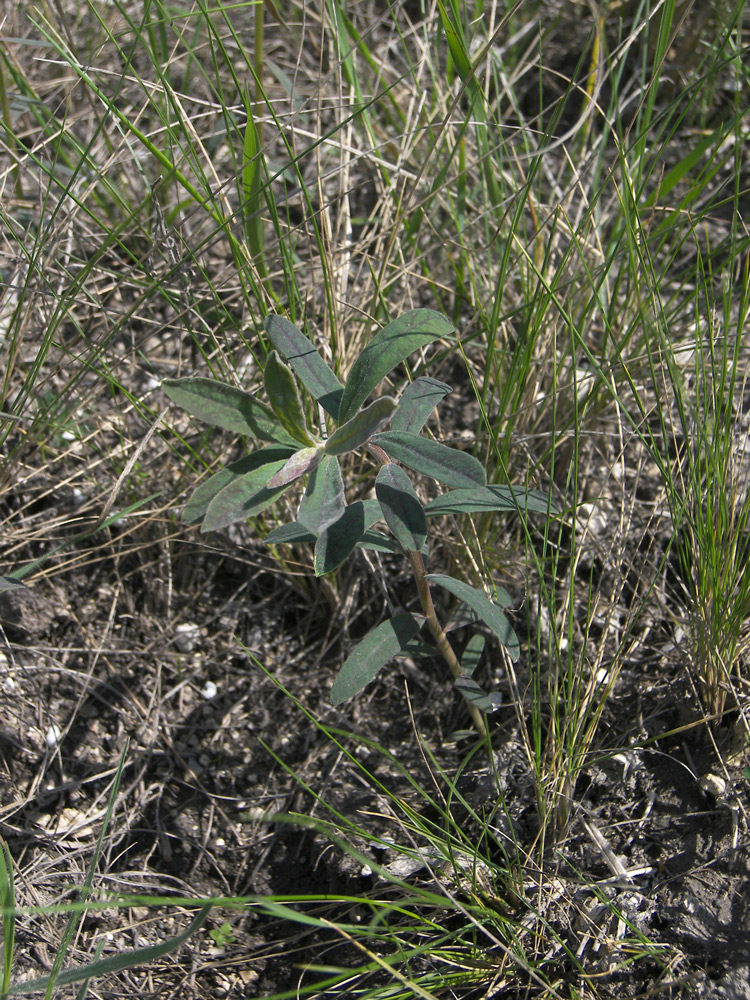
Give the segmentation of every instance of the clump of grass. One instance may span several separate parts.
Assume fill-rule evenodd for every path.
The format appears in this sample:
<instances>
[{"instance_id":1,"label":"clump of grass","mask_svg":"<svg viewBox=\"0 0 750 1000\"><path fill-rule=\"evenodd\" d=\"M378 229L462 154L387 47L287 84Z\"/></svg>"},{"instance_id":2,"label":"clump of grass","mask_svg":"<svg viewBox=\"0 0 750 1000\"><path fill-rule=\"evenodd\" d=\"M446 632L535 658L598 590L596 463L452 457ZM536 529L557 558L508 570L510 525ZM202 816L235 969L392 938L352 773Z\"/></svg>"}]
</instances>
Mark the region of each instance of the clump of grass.
<instances>
[{"instance_id":1,"label":"clump of grass","mask_svg":"<svg viewBox=\"0 0 750 1000\"><path fill-rule=\"evenodd\" d=\"M745 444L746 432L743 401L747 391L747 359L742 336L748 305L748 277L745 271L740 303L733 300L731 278L724 278L722 309L706 300L705 310L695 316L695 343L671 354L672 382L677 390L680 419L676 429L680 443L668 488L677 533L675 545L682 583L686 617L683 627L704 697L707 716L721 720L729 695L733 710L743 703L735 687L748 647L747 621L750 616L750 579L746 567L750 526L749 464ZM704 288L709 286L709 276L704 275Z\"/></svg>"}]
</instances>

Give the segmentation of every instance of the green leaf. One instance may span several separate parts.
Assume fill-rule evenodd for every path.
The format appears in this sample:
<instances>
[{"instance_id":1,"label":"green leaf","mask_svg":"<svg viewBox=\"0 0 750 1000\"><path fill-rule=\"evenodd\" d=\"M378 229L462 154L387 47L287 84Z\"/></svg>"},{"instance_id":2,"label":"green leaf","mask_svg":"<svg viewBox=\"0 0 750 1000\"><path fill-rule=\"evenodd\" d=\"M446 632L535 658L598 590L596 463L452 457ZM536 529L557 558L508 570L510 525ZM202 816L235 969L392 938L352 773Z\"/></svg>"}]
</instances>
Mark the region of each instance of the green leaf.
<instances>
[{"instance_id":1,"label":"green leaf","mask_svg":"<svg viewBox=\"0 0 750 1000\"><path fill-rule=\"evenodd\" d=\"M3 963L2 986L0 990L0 996L5 997L9 987L14 964L14 956L16 917L16 901L13 858L5 841L0 837L0 905L2 909L1 923L3 936Z\"/></svg>"},{"instance_id":2,"label":"green leaf","mask_svg":"<svg viewBox=\"0 0 750 1000\"><path fill-rule=\"evenodd\" d=\"M415 471L431 477L448 486L463 487L485 486L486 474L480 462L470 454L456 450L440 443L410 433L399 431L387 431L376 435L372 439L372 443L384 449L389 456L396 459Z\"/></svg>"},{"instance_id":3,"label":"green leaf","mask_svg":"<svg viewBox=\"0 0 750 1000\"><path fill-rule=\"evenodd\" d=\"M403 550L394 539L377 530L369 530L364 533L357 547L372 551L393 554L403 554Z\"/></svg>"},{"instance_id":4,"label":"green leaf","mask_svg":"<svg viewBox=\"0 0 750 1000\"><path fill-rule=\"evenodd\" d=\"M418 659L425 659L440 658L440 654L438 650L435 646L416 638L411 640L401 651L398 656L406 656Z\"/></svg>"},{"instance_id":5,"label":"green leaf","mask_svg":"<svg viewBox=\"0 0 750 1000\"><path fill-rule=\"evenodd\" d=\"M474 624L478 621L478 617L474 611L467 605L463 602L459 602L453 611L449 620L444 627L445 632L448 633L467 626Z\"/></svg>"},{"instance_id":6,"label":"green leaf","mask_svg":"<svg viewBox=\"0 0 750 1000\"><path fill-rule=\"evenodd\" d=\"M266 537L264 541L270 544L284 544L307 543L316 541L316 535L298 521L293 521L272 530ZM377 500L357 501L346 507L342 518L347 516L347 512L352 508L362 507L362 515L366 530L382 518L382 513Z\"/></svg>"},{"instance_id":7,"label":"green leaf","mask_svg":"<svg viewBox=\"0 0 750 1000\"><path fill-rule=\"evenodd\" d=\"M273 529L264 539L265 544L287 544L308 543L316 541L316 537L310 530L306 528L297 521L293 521Z\"/></svg>"},{"instance_id":8,"label":"green leaf","mask_svg":"<svg viewBox=\"0 0 750 1000\"><path fill-rule=\"evenodd\" d=\"M233 523L246 520L262 512L285 492L287 485L272 489L265 487L252 486L240 480L225 488L212 503L201 527L202 533L219 530Z\"/></svg>"},{"instance_id":9,"label":"green leaf","mask_svg":"<svg viewBox=\"0 0 750 1000\"><path fill-rule=\"evenodd\" d=\"M202 532L214 531L256 515L266 508L286 490L288 483L272 489L268 487L268 482L278 471L286 466L288 460L281 460L266 464L242 476L235 478L217 494L209 504L201 528Z\"/></svg>"},{"instance_id":10,"label":"green leaf","mask_svg":"<svg viewBox=\"0 0 750 1000\"><path fill-rule=\"evenodd\" d=\"M204 924L212 909L212 904L208 904L200 909L184 932L155 945L137 949L126 950L86 965L61 971L54 979L54 985L59 987L106 975L111 976L117 972L152 963L182 945ZM46 990L51 981L51 976L41 978L14 984L8 991L8 996L21 996Z\"/></svg>"},{"instance_id":11,"label":"green leaf","mask_svg":"<svg viewBox=\"0 0 750 1000\"><path fill-rule=\"evenodd\" d=\"M433 516L461 513L475 514L492 511L512 511L523 510L545 514L550 513L555 514L559 511L548 495L539 490L497 485L491 485L476 489L455 489L428 502L425 506L426 515Z\"/></svg>"},{"instance_id":12,"label":"green leaf","mask_svg":"<svg viewBox=\"0 0 750 1000\"><path fill-rule=\"evenodd\" d=\"M276 418L272 410L249 393L212 379L198 377L181 379L164 379L161 384L167 396L193 416L211 425L259 440L295 445L297 441L288 434Z\"/></svg>"},{"instance_id":13,"label":"green leaf","mask_svg":"<svg viewBox=\"0 0 750 1000\"><path fill-rule=\"evenodd\" d=\"M316 350L308 338L291 323L281 316L267 316L265 323L266 331L275 348L290 364L305 387L334 419L338 419L340 403L344 388L334 373Z\"/></svg>"},{"instance_id":14,"label":"green leaf","mask_svg":"<svg viewBox=\"0 0 750 1000\"><path fill-rule=\"evenodd\" d=\"M391 430L418 434L435 408L447 394L452 393L452 388L444 383L426 376L421 376L405 388L399 400L398 407L391 420Z\"/></svg>"},{"instance_id":15,"label":"green leaf","mask_svg":"<svg viewBox=\"0 0 750 1000\"><path fill-rule=\"evenodd\" d=\"M377 626L354 648L342 667L332 686L331 696L332 704L338 705L359 693L376 675L385 664L400 652L421 628L422 622L409 613L401 613Z\"/></svg>"},{"instance_id":16,"label":"green leaf","mask_svg":"<svg viewBox=\"0 0 750 1000\"><path fill-rule=\"evenodd\" d=\"M308 481L307 488L298 512L298 521L317 536L342 516L346 505L343 479L338 459L321 453L322 457L320 463L313 471Z\"/></svg>"},{"instance_id":17,"label":"green leaf","mask_svg":"<svg viewBox=\"0 0 750 1000\"><path fill-rule=\"evenodd\" d=\"M520 652L520 647L518 639L510 624L499 607L487 597L485 593L463 582L443 574L428 574L428 580L444 588L466 603L478 616L496 635L514 661L518 659Z\"/></svg>"},{"instance_id":18,"label":"green leaf","mask_svg":"<svg viewBox=\"0 0 750 1000\"><path fill-rule=\"evenodd\" d=\"M253 105L247 90L243 95L247 118L244 137L242 179L243 201L241 208L241 214L245 236L248 246L261 278L265 278L268 273L264 252L265 246L262 213L262 174L263 152L257 127L253 117Z\"/></svg>"},{"instance_id":19,"label":"green leaf","mask_svg":"<svg viewBox=\"0 0 750 1000\"><path fill-rule=\"evenodd\" d=\"M461 673L466 677L471 677L480 663L485 644L485 638L480 634L475 634L469 640L465 648L461 661Z\"/></svg>"},{"instance_id":20,"label":"green leaf","mask_svg":"<svg viewBox=\"0 0 750 1000\"><path fill-rule=\"evenodd\" d=\"M367 550L391 554L402 555L404 550L393 538L375 530L367 530L358 544L358 547ZM422 557L427 558L428 554L428 543L426 540L421 550Z\"/></svg>"},{"instance_id":21,"label":"green leaf","mask_svg":"<svg viewBox=\"0 0 750 1000\"><path fill-rule=\"evenodd\" d=\"M355 449L367 442L372 436L390 417L397 405L394 399L386 396L376 400L336 430L327 440L325 444L325 452L331 455L339 455Z\"/></svg>"},{"instance_id":22,"label":"green leaf","mask_svg":"<svg viewBox=\"0 0 750 1000\"><path fill-rule=\"evenodd\" d=\"M382 379L417 349L428 345L438 339L450 336L454 331L453 324L441 314L429 309L417 309L400 316L378 332L372 339L353 364L346 383L339 410L339 420L344 423L356 413L369 395Z\"/></svg>"},{"instance_id":23,"label":"green leaf","mask_svg":"<svg viewBox=\"0 0 750 1000\"><path fill-rule=\"evenodd\" d=\"M491 714L495 709L495 707L485 692L473 678L462 674L454 680L454 685L467 702L485 714Z\"/></svg>"},{"instance_id":24,"label":"green leaf","mask_svg":"<svg viewBox=\"0 0 750 1000\"><path fill-rule=\"evenodd\" d=\"M268 357L264 371L264 386L273 411L284 428L295 440L303 444L312 445L314 442L306 427L306 420L299 391L291 368L282 361L276 351L272 351Z\"/></svg>"},{"instance_id":25,"label":"green leaf","mask_svg":"<svg viewBox=\"0 0 750 1000\"><path fill-rule=\"evenodd\" d=\"M643 202L645 208L653 208L657 201L661 204L666 204L670 201L669 196L673 190L692 174L696 178L688 187L687 194L683 194L677 207L682 208L689 204L702 192L708 189L708 183L725 162L721 159L716 159L715 152L719 150L728 135L735 129L737 124L747 113L744 105L736 114L721 124L711 133L705 136L674 166L659 177L657 187ZM695 169L699 162L709 150L713 153L706 167L699 171Z\"/></svg>"},{"instance_id":26,"label":"green leaf","mask_svg":"<svg viewBox=\"0 0 750 1000\"><path fill-rule=\"evenodd\" d=\"M376 479L376 495L387 524L400 546L406 551L420 552L427 538L427 523L423 507L416 494L408 477L402 468L391 462L381 468Z\"/></svg>"},{"instance_id":27,"label":"green leaf","mask_svg":"<svg viewBox=\"0 0 750 1000\"><path fill-rule=\"evenodd\" d=\"M274 462L285 461L292 453L292 449L284 446L276 446L272 445L258 450L221 470L199 485L187 501L182 512L182 521L187 524L194 524L203 520L211 502L218 493L233 481Z\"/></svg>"},{"instance_id":28,"label":"green leaf","mask_svg":"<svg viewBox=\"0 0 750 1000\"><path fill-rule=\"evenodd\" d=\"M449 50L462 81L467 82L471 77L471 62L464 42L463 33L459 24L458 29L450 19L442 0L438 0L438 7Z\"/></svg>"},{"instance_id":29,"label":"green leaf","mask_svg":"<svg viewBox=\"0 0 750 1000\"><path fill-rule=\"evenodd\" d=\"M11 590L16 590L20 589L27 590L26 585L19 580L12 578L13 577L0 576L0 592Z\"/></svg>"},{"instance_id":30,"label":"green leaf","mask_svg":"<svg viewBox=\"0 0 750 1000\"><path fill-rule=\"evenodd\" d=\"M383 516L378 505L366 506L366 502L358 501L346 507L341 517L320 534L315 546L314 565L316 576L322 576L334 570L345 561L360 541L368 528Z\"/></svg>"},{"instance_id":31,"label":"green leaf","mask_svg":"<svg viewBox=\"0 0 750 1000\"><path fill-rule=\"evenodd\" d=\"M313 471L320 463L325 458L321 448L315 447L306 447L295 452L286 462L268 481L266 485L271 489L279 487L285 487L304 474Z\"/></svg>"}]
</instances>

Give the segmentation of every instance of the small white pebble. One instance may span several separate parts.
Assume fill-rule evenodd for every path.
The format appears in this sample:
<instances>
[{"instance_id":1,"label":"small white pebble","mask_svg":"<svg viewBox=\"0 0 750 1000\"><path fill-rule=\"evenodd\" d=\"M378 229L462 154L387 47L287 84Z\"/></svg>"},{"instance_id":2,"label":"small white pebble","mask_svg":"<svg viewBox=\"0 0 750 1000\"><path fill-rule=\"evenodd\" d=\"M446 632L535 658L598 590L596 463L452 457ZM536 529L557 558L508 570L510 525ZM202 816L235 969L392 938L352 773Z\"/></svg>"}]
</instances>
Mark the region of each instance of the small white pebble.
<instances>
[{"instance_id":1,"label":"small white pebble","mask_svg":"<svg viewBox=\"0 0 750 1000\"><path fill-rule=\"evenodd\" d=\"M703 792L715 799L721 798L726 791L726 782L721 776L710 773L704 776L700 781L700 786Z\"/></svg>"},{"instance_id":2,"label":"small white pebble","mask_svg":"<svg viewBox=\"0 0 750 1000\"><path fill-rule=\"evenodd\" d=\"M47 729L45 736L45 742L48 749L54 749L59 743L63 733L58 725L54 724Z\"/></svg>"},{"instance_id":3,"label":"small white pebble","mask_svg":"<svg viewBox=\"0 0 750 1000\"><path fill-rule=\"evenodd\" d=\"M218 689L215 683L211 681L207 681L201 690L201 694L204 699L210 700L216 697Z\"/></svg>"},{"instance_id":4,"label":"small white pebble","mask_svg":"<svg viewBox=\"0 0 750 1000\"><path fill-rule=\"evenodd\" d=\"M176 626L175 633L174 644L179 651L183 653L192 652L195 648L198 639L200 635L200 630L198 625L194 623L183 623Z\"/></svg>"}]
</instances>

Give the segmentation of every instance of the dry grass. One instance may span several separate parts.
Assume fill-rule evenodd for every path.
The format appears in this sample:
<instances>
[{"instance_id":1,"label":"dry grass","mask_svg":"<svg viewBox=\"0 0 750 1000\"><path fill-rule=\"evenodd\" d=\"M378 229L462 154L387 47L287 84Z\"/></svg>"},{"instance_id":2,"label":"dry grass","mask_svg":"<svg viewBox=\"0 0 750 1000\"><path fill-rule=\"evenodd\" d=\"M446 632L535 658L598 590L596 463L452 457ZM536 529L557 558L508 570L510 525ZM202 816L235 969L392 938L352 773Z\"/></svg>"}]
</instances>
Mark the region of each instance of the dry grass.
<instances>
[{"instance_id":1,"label":"dry grass","mask_svg":"<svg viewBox=\"0 0 750 1000\"><path fill-rule=\"evenodd\" d=\"M128 758L94 886L110 907L85 918L65 960L83 965L113 930L135 948L185 930L163 897L253 897L252 907L230 912L237 949L196 935L195 945L91 985L92 995L266 995L295 989L294 961L326 967L300 976L312 995L396 988L398 996L491 995L623 996L635 957L639 989L670 988L699 973L694 941L642 920L617 878L646 899L662 862L647 850L649 793L658 837L659 797L684 812L675 790L688 781L723 850L747 836L747 490L746 486L748 257L747 40L743 3L618 5L606 11L556 3L444 5L444 16L463 27L449 46L439 3L280 4L267 6L262 58L252 50L255 8L51 2L38 7L6 0L0 46L0 276L0 572L28 583L30 592L2 594L3 833L15 862L17 898L28 908L18 920L14 977L47 973L61 945L60 909L72 884L84 884L126 735ZM421 304L451 316L460 341L411 364L457 387L435 435L474 448L495 481L550 487L567 516L548 525L486 519L448 524L433 558L449 572L511 588L525 652L518 670L490 656L483 679L504 694L491 768L450 738L461 725L450 691L411 663L339 713L326 700L334 667L382 606L381 579L401 596L398 565L364 561L316 583L304 551L268 552L259 541L285 509L220 537L199 537L179 523L179 504L200 477L242 453L231 437L204 430L167 405L160 378L198 372L257 389L266 348L261 332L268 311L289 314L342 375L378 324ZM411 886L378 883L357 893L357 870L326 869L330 838L342 837L370 858L370 840L481 857L469 878L453 864ZM285 958L276 943L286 896L304 899L332 896ZM263 133L255 188L243 160L249 105ZM303 813L321 824L312 833L267 825L255 811ZM495 781L493 795L476 805L458 779L476 767ZM111 898L138 893L162 907L126 911ZM331 922L352 950L325 953ZM709 776L724 783L717 804L700 787ZM371 922L388 930L374 943L355 931ZM275 675L281 690L242 651L244 645ZM661 753L670 765L642 777ZM670 846L689 835L675 824ZM414 734L402 694L410 691Z\"/></svg>"}]
</instances>

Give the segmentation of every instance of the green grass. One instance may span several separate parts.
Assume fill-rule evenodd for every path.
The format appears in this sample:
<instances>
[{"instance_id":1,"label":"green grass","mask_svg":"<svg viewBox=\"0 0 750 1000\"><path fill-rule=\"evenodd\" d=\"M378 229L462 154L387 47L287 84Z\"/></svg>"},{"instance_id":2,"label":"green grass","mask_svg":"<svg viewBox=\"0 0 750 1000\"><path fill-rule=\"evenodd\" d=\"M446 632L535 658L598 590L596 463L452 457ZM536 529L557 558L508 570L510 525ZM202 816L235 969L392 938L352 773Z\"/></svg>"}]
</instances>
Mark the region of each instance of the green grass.
<instances>
[{"instance_id":1,"label":"green grass","mask_svg":"<svg viewBox=\"0 0 750 1000\"><path fill-rule=\"evenodd\" d=\"M157 379L197 371L255 389L266 350L261 323L267 312L286 312L342 374L376 327L411 307L427 303L454 318L460 349L429 357L429 374L461 368L464 389L459 406L477 417L474 451L488 466L490 481L550 486L567 516L546 526L532 517L519 530L497 518L448 525L439 558L475 585L513 584L528 621L523 673L512 674L520 738L533 780L539 830L535 844L493 843L494 816L473 816L469 835L453 819L461 798L455 776L440 774L413 789L425 810L408 810L384 789L403 856L429 848L448 870L429 891L392 879L382 897L343 901L320 915L311 899L267 901L267 912L336 935L363 955L359 967L311 969L327 983L304 989L375 997L438 996L442 988L507 982L562 996L560 968L586 982L587 968L562 939L543 856L563 842L578 814L577 779L602 748L600 727L623 666L657 621L685 649L702 716L715 727L741 713L749 614L747 457L744 453L750 241L741 220L747 196L747 31L744 2L725 0L704 18L686 3L624 3L595 20L586 7L446 3L393 9L365 4L278 4L265 7L264 50L253 45L262 5L82 4L64 21L57 5L17 5L0 45L2 275L6 286L0 305L0 519L5 537L0 572L33 581L113 558L111 545L81 546L127 513L115 546L118 557L182 532L170 511L197 476L216 467L231 448L169 412L142 449L138 445L164 412ZM649 479L651 528L671 535L671 546L636 547L644 516L638 490ZM334 815L319 827L343 846L372 834ZM620 960L660 956L630 928ZM4 854L3 913L7 922L13 870ZM73 513L44 515L60 498L76 497ZM351 738L330 731L357 768ZM10 926L5 923L4 987L8 989ZM291 567L314 589L309 565ZM455 859L476 859L469 874ZM436 430L460 435L465 423ZM365 908L360 924L347 914Z\"/></svg>"}]
</instances>

